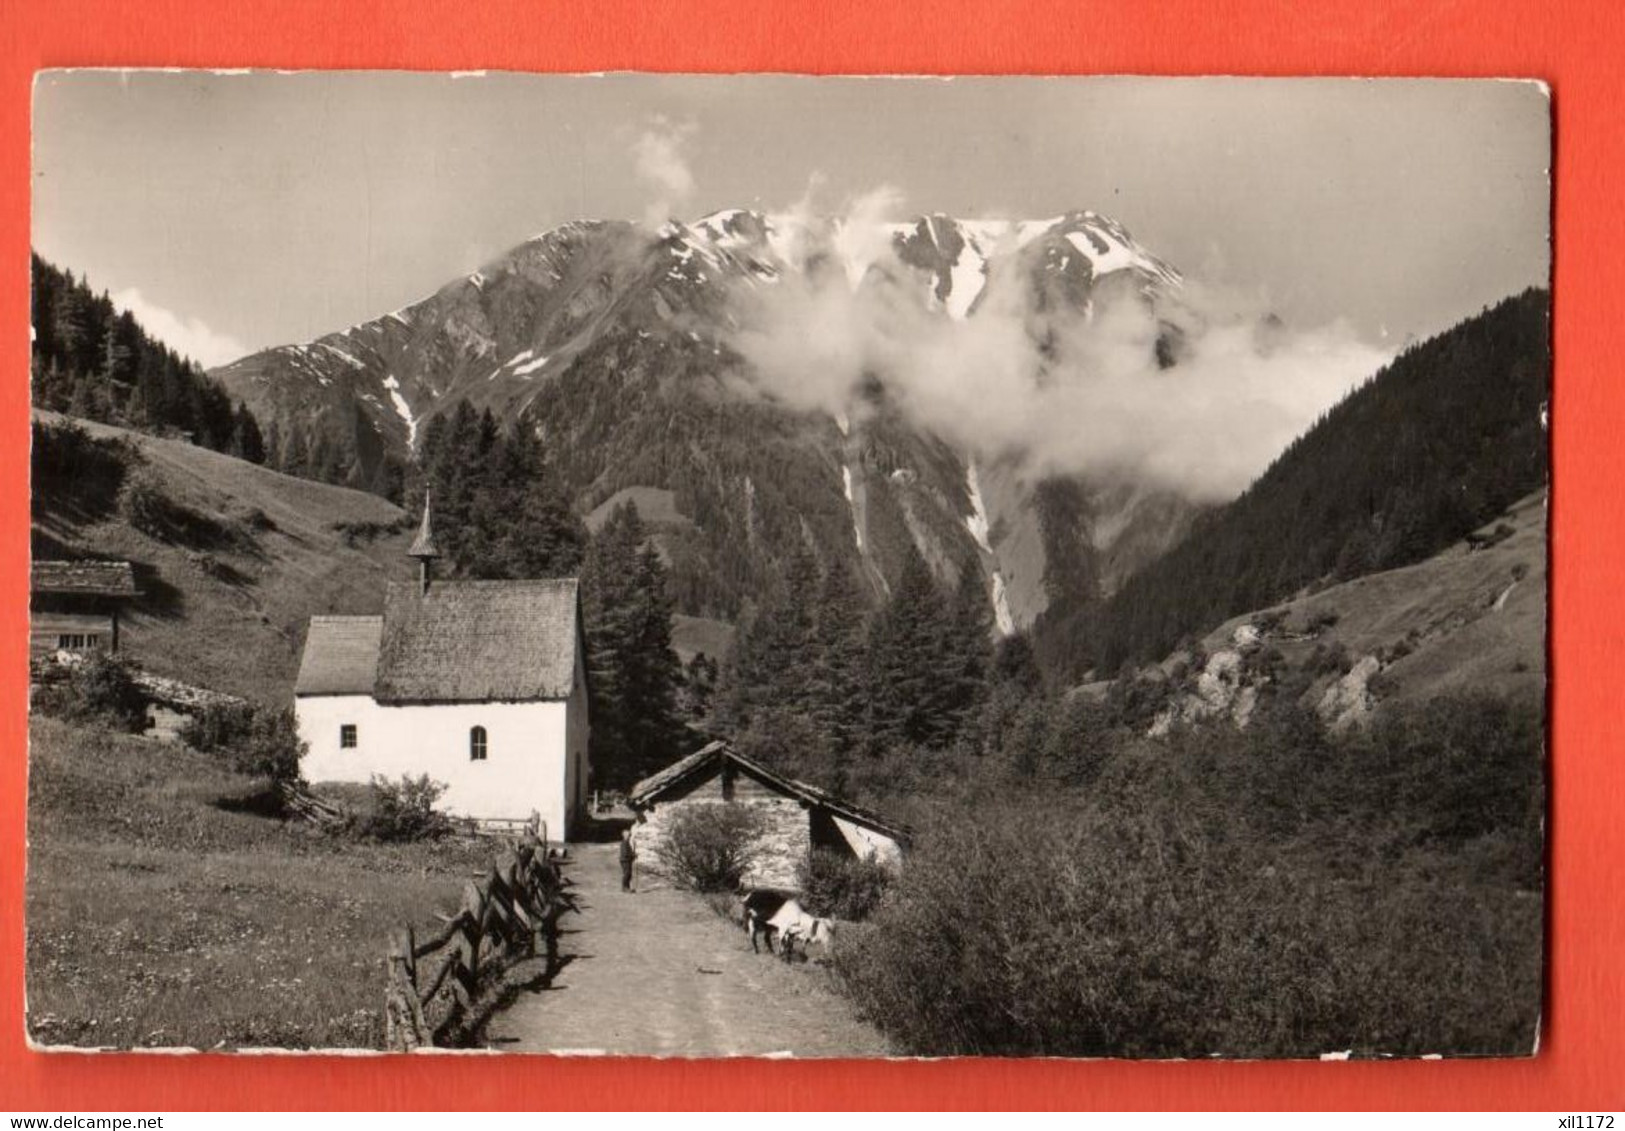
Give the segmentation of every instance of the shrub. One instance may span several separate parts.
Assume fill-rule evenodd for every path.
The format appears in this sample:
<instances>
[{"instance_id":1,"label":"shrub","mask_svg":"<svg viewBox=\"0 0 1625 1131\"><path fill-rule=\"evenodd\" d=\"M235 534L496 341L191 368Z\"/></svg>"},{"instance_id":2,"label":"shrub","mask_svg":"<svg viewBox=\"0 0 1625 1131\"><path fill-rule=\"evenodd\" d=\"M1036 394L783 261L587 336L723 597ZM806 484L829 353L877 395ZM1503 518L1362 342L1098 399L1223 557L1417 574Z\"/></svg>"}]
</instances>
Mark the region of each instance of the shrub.
<instances>
[{"instance_id":1,"label":"shrub","mask_svg":"<svg viewBox=\"0 0 1625 1131\"><path fill-rule=\"evenodd\" d=\"M916 823L915 850L864 929L848 933L835 960L844 986L861 1010L909 1052L926 1055L1311 1055L1336 1048L1371 1054L1528 1052L1541 1004L1541 730L1539 709L1474 696L1388 709L1367 731L1332 737L1292 712L1262 717L1245 731L1217 728L1173 733L1154 757L1113 757L1088 789L996 787Z\"/></svg>"},{"instance_id":2,"label":"shrub","mask_svg":"<svg viewBox=\"0 0 1625 1131\"><path fill-rule=\"evenodd\" d=\"M1038 795L990 800L973 814L942 821L923 835L885 902L835 955L836 970L860 1010L912 1053L926 1055L1303 1056L1340 1048L1370 1054L1527 1052L1534 1034L1540 1003L1540 902L1504 890L1447 883L1390 868L1353 881L1331 881L1315 852L1272 850L1200 817L1197 798L1171 795L1153 778L1143 796L1163 799L1135 811L1052 802Z\"/></svg>"},{"instance_id":3,"label":"shrub","mask_svg":"<svg viewBox=\"0 0 1625 1131\"><path fill-rule=\"evenodd\" d=\"M51 669L48 682L43 684L33 698L32 707L45 715L130 733L139 733L145 729L147 718L147 698L135 682L130 666L119 658L103 653L93 653L78 664Z\"/></svg>"},{"instance_id":4,"label":"shrub","mask_svg":"<svg viewBox=\"0 0 1625 1131\"><path fill-rule=\"evenodd\" d=\"M1307 620L1305 631L1312 635L1316 635L1338 624L1340 619L1340 613L1325 608Z\"/></svg>"},{"instance_id":5,"label":"shrub","mask_svg":"<svg viewBox=\"0 0 1625 1131\"><path fill-rule=\"evenodd\" d=\"M387 522L371 520L342 520L333 522L330 528L340 536L344 545L349 548L370 544L385 536L395 533L407 528L411 523L410 518L404 517Z\"/></svg>"},{"instance_id":6,"label":"shrub","mask_svg":"<svg viewBox=\"0 0 1625 1131\"><path fill-rule=\"evenodd\" d=\"M1261 637L1267 638L1282 628L1288 613L1288 609L1274 609L1256 615L1251 621Z\"/></svg>"},{"instance_id":7,"label":"shrub","mask_svg":"<svg viewBox=\"0 0 1625 1131\"><path fill-rule=\"evenodd\" d=\"M1328 646L1325 642L1317 643L1313 651L1304 664L1304 672L1314 680L1326 675L1343 676L1352 669L1354 662L1345 644L1341 641L1335 641Z\"/></svg>"},{"instance_id":8,"label":"shrub","mask_svg":"<svg viewBox=\"0 0 1625 1131\"><path fill-rule=\"evenodd\" d=\"M69 422L57 424L34 421L31 468L31 487L36 506L43 501L74 504L96 514L104 513L114 505L128 468L140 459L134 448L121 440L93 438L82 426Z\"/></svg>"},{"instance_id":9,"label":"shrub","mask_svg":"<svg viewBox=\"0 0 1625 1131\"><path fill-rule=\"evenodd\" d=\"M279 785L299 780L299 764L307 746L298 737L297 724L292 708L273 708L244 703L219 703L209 705L188 720L179 733L182 740L200 751L225 753L234 769L242 773L268 778Z\"/></svg>"},{"instance_id":10,"label":"shrub","mask_svg":"<svg viewBox=\"0 0 1625 1131\"><path fill-rule=\"evenodd\" d=\"M149 469L141 468L126 477L118 493L118 511L123 520L137 530L154 537L162 537L172 525L172 506L165 493L161 480Z\"/></svg>"},{"instance_id":11,"label":"shrub","mask_svg":"<svg viewBox=\"0 0 1625 1131\"><path fill-rule=\"evenodd\" d=\"M195 749L205 752L214 752L226 749L246 738L252 726L254 707L247 702L218 702L209 704L188 718L179 731L179 738Z\"/></svg>"},{"instance_id":12,"label":"shrub","mask_svg":"<svg viewBox=\"0 0 1625 1131\"><path fill-rule=\"evenodd\" d=\"M1536 834L1537 842L1544 802L1543 764L1544 724L1537 708L1484 695L1441 696L1418 708L1382 714L1368 732L1349 743L1366 762L1368 773L1350 786L1383 789L1382 797L1366 803L1401 807L1410 817L1420 841L1460 842L1500 831L1519 830Z\"/></svg>"},{"instance_id":13,"label":"shrub","mask_svg":"<svg viewBox=\"0 0 1625 1131\"><path fill-rule=\"evenodd\" d=\"M393 782L380 775L373 775L370 783L372 810L363 822L362 833L377 840L389 842L407 842L438 838L450 832L452 825L446 816L433 807L448 788L444 783L433 781L425 774L415 778L405 774Z\"/></svg>"},{"instance_id":14,"label":"shrub","mask_svg":"<svg viewBox=\"0 0 1625 1131\"><path fill-rule=\"evenodd\" d=\"M759 854L758 841L764 828L761 815L748 806L724 803L699 803L679 807L667 821L664 838L655 845L654 854L672 880L680 886L699 892L731 891L736 889Z\"/></svg>"},{"instance_id":15,"label":"shrub","mask_svg":"<svg viewBox=\"0 0 1625 1131\"><path fill-rule=\"evenodd\" d=\"M239 516L239 521L246 529L254 531L274 531L278 529L277 524L261 507L251 506Z\"/></svg>"},{"instance_id":16,"label":"shrub","mask_svg":"<svg viewBox=\"0 0 1625 1131\"><path fill-rule=\"evenodd\" d=\"M813 849L798 865L797 882L804 905L810 914L852 921L863 921L879 906L892 877L891 869L872 857L862 858L827 849Z\"/></svg>"}]
</instances>

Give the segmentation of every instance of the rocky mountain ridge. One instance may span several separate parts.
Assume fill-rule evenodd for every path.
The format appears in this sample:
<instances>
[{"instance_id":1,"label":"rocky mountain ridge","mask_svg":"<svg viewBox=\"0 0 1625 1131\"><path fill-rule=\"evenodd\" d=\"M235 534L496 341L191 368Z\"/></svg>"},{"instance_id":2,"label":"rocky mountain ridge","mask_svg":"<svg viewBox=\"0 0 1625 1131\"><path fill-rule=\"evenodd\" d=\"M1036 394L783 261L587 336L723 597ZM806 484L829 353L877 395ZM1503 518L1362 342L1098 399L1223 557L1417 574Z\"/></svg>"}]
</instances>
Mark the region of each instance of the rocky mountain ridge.
<instances>
[{"instance_id":1,"label":"rocky mountain ridge","mask_svg":"<svg viewBox=\"0 0 1625 1131\"><path fill-rule=\"evenodd\" d=\"M808 413L762 391L736 345L741 296L797 278L892 290L934 317L975 320L994 274L1008 271L1019 283L1037 341L1050 317L1087 318L1102 295L1131 296L1164 318L1154 348L1159 364L1175 364L1190 321L1179 308L1180 275L1104 216L1078 211L1039 221L958 220L938 213L887 225L732 209L651 231L626 221L575 221L540 235L407 307L307 343L266 349L212 373L284 439L314 432L339 451L354 484L376 483L383 464L407 460L422 429L463 399L507 422L528 413L546 442L554 466L582 514L632 486L669 490L693 527L670 548L680 610L730 620L772 583L793 538L811 541L822 558L846 560L883 595L912 543L950 584L967 566L983 570L999 625L1007 631L1032 622L1059 584L1109 589L1180 533L1196 509L1176 498L1130 484L1058 479L1007 455L985 460L917 427L890 397L883 372L858 390L850 409Z\"/></svg>"}]
</instances>

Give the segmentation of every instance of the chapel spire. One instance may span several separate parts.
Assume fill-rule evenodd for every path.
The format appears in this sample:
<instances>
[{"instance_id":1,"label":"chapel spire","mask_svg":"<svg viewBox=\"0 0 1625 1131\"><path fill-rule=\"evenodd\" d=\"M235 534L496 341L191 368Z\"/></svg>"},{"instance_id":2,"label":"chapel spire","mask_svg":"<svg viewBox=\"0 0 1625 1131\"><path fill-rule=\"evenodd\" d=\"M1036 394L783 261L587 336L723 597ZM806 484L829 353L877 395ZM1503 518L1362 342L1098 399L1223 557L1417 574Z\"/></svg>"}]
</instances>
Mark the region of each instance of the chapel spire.
<instances>
[{"instance_id":1,"label":"chapel spire","mask_svg":"<svg viewBox=\"0 0 1625 1131\"><path fill-rule=\"evenodd\" d=\"M427 593L430 584L433 561L440 556L433 540L430 491L426 490L422 515L418 534L407 552L408 556L418 559L420 571L420 585L422 593Z\"/></svg>"}]
</instances>

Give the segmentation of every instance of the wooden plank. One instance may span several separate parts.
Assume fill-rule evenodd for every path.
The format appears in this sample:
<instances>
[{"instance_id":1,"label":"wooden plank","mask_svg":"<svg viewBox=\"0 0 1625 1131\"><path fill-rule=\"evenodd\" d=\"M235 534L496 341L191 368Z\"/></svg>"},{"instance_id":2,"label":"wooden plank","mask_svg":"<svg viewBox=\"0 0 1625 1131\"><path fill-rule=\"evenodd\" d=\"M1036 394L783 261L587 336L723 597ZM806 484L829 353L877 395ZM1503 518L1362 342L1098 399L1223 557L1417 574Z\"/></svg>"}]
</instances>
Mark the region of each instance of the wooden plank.
<instances>
[{"instance_id":1,"label":"wooden plank","mask_svg":"<svg viewBox=\"0 0 1625 1131\"><path fill-rule=\"evenodd\" d=\"M455 952L447 952L439 961L432 974L428 977L420 994L420 1001L426 1004L434 999L445 985L448 977L459 960Z\"/></svg>"}]
</instances>

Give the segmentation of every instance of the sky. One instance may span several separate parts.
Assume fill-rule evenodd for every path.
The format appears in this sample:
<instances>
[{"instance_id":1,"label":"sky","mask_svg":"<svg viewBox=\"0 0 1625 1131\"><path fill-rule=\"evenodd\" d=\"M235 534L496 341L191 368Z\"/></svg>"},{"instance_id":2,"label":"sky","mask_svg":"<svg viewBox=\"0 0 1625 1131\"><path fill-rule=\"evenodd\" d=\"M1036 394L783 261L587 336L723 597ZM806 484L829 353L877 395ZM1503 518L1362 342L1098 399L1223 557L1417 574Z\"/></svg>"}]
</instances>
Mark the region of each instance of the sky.
<instances>
[{"instance_id":1,"label":"sky","mask_svg":"<svg viewBox=\"0 0 1625 1131\"><path fill-rule=\"evenodd\" d=\"M884 187L898 212L1033 218L1089 208L1121 221L1140 243L1206 286L1240 294L1303 330L1336 323L1375 346L1394 350L1549 276L1549 107L1545 89L1530 83L1460 80L1310 80L1111 78L812 79L783 76L590 76L62 71L39 76L34 97L34 246L40 254L109 293L167 343L212 366L267 346L307 340L407 305L537 233L576 218L690 219L724 207L784 208L808 199L816 210L840 213Z\"/></svg>"}]
</instances>

